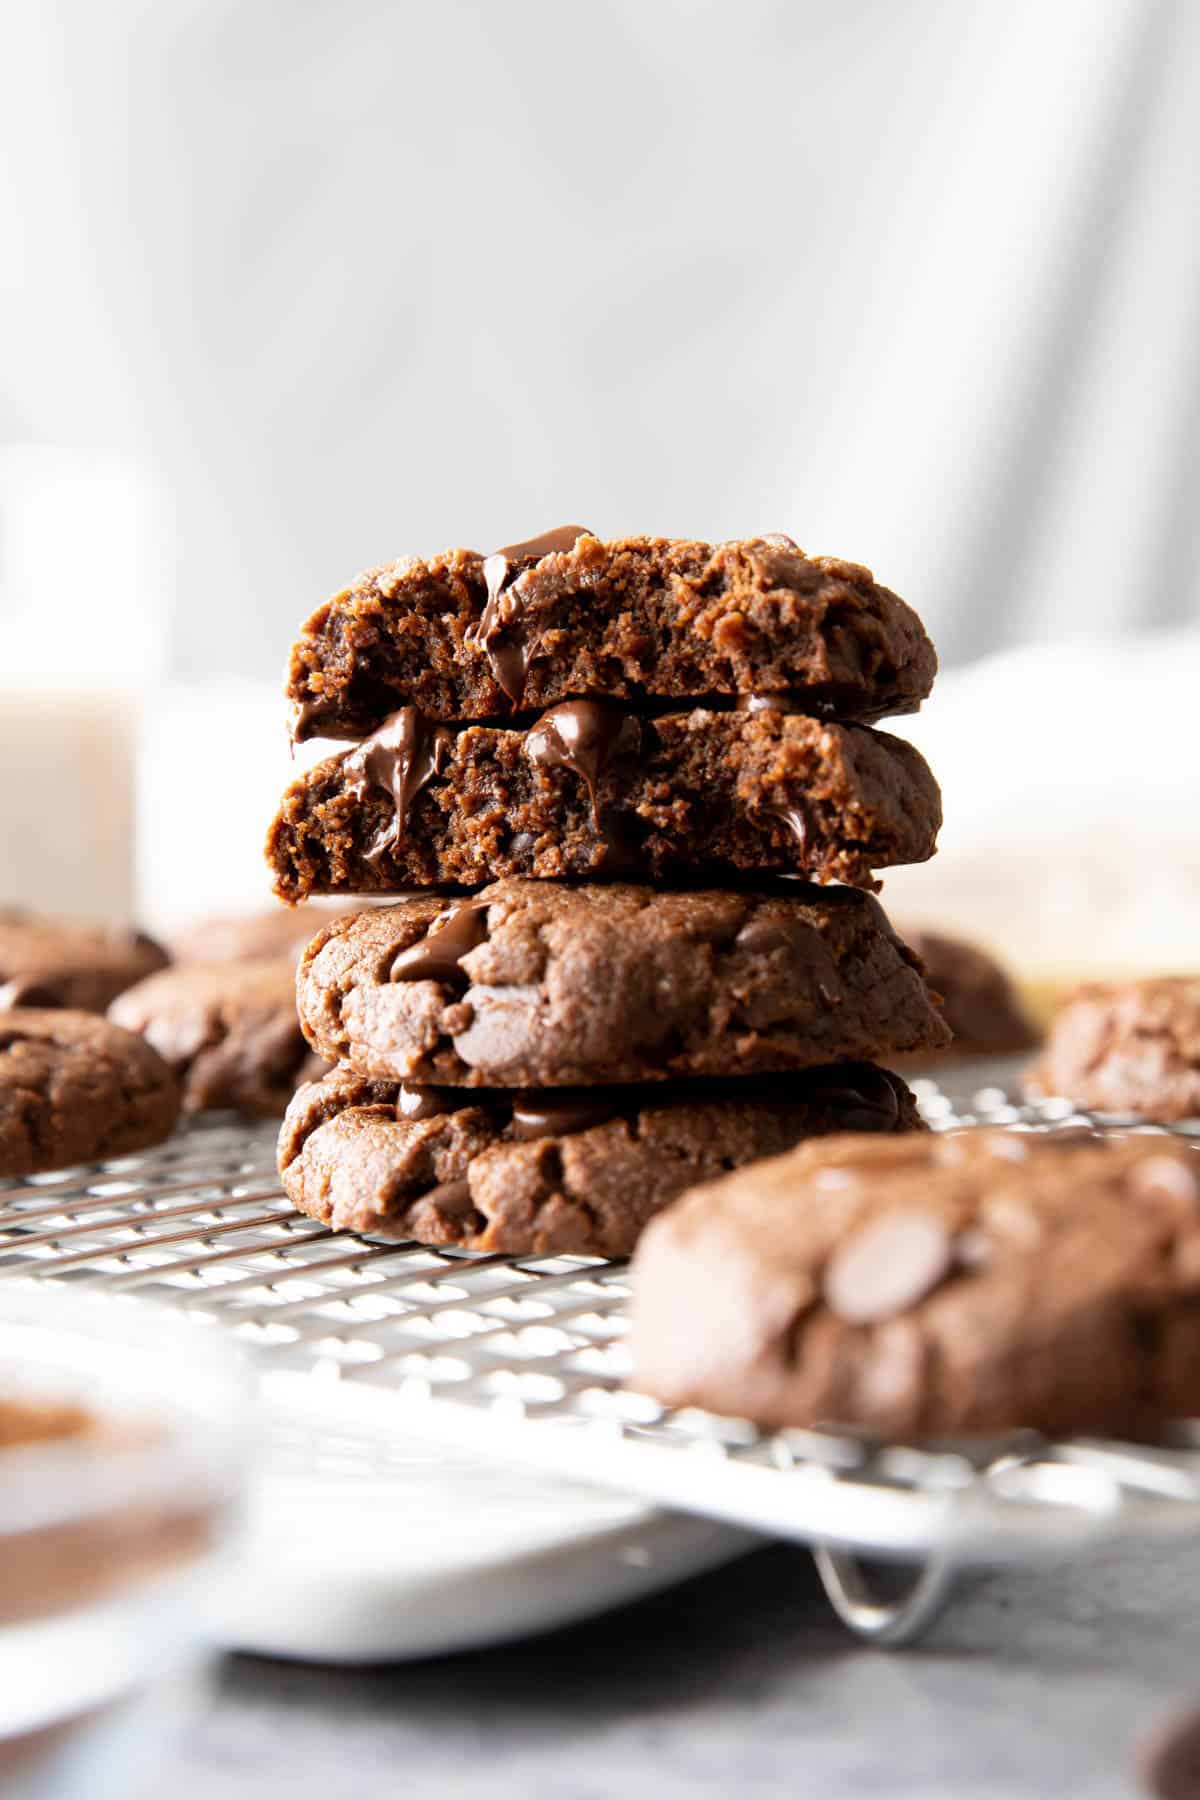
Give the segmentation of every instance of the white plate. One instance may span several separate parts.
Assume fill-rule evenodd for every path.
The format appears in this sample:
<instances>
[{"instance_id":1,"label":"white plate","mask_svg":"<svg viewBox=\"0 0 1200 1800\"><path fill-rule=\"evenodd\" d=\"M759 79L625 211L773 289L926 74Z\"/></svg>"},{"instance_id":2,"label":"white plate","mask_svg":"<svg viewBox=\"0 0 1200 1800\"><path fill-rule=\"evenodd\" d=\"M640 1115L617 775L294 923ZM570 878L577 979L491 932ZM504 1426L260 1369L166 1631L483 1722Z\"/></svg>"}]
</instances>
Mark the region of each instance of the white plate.
<instances>
[{"instance_id":1,"label":"white plate","mask_svg":"<svg viewBox=\"0 0 1200 1800\"><path fill-rule=\"evenodd\" d=\"M269 1447L252 1487L244 1542L227 1581L215 1595L209 1624L222 1643L256 1653L342 1663L421 1657L470 1649L553 1628L640 1597L742 1554L763 1540L720 1523L665 1511L642 1501L499 1465L427 1433L406 1413L400 1437L388 1395L340 1382L324 1402L306 1377L274 1376L266 1381Z\"/></svg>"}]
</instances>

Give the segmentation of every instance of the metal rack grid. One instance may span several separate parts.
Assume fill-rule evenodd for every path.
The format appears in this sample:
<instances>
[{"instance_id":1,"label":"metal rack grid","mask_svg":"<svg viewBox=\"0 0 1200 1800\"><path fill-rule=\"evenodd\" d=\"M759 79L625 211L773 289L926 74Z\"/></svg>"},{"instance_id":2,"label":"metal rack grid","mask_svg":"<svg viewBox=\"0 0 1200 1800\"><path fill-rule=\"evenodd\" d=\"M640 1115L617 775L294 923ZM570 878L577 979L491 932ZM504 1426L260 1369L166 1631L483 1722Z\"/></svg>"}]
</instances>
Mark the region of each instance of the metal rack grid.
<instances>
[{"instance_id":1,"label":"metal rack grid","mask_svg":"<svg viewBox=\"0 0 1200 1800\"><path fill-rule=\"evenodd\" d=\"M1181 1426L1177 1440L1162 1449L1092 1441L1051 1444L1028 1433L985 1444L894 1446L830 1430L760 1433L747 1421L665 1408L625 1387L626 1266L583 1259L479 1256L337 1235L294 1212L276 1182L273 1129L215 1119L194 1124L158 1150L0 1187L0 1280L30 1278L92 1287L190 1310L220 1322L254 1355L267 1380L370 1383L400 1432L405 1408L420 1408L423 1426L499 1456L812 1545L827 1591L840 1616L858 1633L892 1643L914 1635L940 1608L955 1571L966 1565L1062 1556L1115 1536L1200 1530L1200 1427ZM1063 1103L1019 1104L997 1080L969 1085L913 1084L933 1128L976 1122L1033 1130L1082 1117ZM859 1556L905 1559L918 1569L906 1592L885 1601L872 1592Z\"/></svg>"}]
</instances>

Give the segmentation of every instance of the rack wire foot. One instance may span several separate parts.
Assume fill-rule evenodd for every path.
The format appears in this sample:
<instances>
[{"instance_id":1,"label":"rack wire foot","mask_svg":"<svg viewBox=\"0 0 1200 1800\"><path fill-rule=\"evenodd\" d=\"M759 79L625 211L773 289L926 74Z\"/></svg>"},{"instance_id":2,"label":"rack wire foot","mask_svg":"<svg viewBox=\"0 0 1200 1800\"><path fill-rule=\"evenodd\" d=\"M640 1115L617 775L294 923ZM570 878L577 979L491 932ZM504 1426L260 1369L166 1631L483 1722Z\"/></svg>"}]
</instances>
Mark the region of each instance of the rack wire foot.
<instances>
[{"instance_id":1,"label":"rack wire foot","mask_svg":"<svg viewBox=\"0 0 1200 1800\"><path fill-rule=\"evenodd\" d=\"M949 1599L957 1572L954 1564L946 1558L932 1557L922 1564L911 1586L897 1599L885 1599L874 1593L860 1560L852 1554L817 1544L812 1552L825 1593L840 1620L861 1639L891 1647L915 1641L939 1616Z\"/></svg>"}]
</instances>

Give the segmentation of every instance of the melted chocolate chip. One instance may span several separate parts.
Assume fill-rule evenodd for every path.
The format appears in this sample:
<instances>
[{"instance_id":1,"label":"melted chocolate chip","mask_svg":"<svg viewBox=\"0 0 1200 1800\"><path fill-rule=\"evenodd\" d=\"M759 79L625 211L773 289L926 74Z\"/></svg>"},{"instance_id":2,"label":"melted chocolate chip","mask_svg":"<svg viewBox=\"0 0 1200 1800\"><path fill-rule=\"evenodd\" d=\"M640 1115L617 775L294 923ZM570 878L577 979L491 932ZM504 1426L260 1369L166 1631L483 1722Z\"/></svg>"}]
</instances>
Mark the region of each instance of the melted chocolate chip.
<instances>
[{"instance_id":1,"label":"melted chocolate chip","mask_svg":"<svg viewBox=\"0 0 1200 1800\"><path fill-rule=\"evenodd\" d=\"M408 705L389 716L382 726L345 759L351 778L346 790L360 798L371 789L381 790L393 800L394 818L377 836L364 855L373 862L400 842L410 807L417 794L436 777L444 773L453 749L456 734L446 726L434 725L416 708Z\"/></svg>"},{"instance_id":2,"label":"melted chocolate chip","mask_svg":"<svg viewBox=\"0 0 1200 1800\"><path fill-rule=\"evenodd\" d=\"M826 1267L823 1284L824 1298L833 1312L850 1324L867 1324L895 1316L919 1302L941 1282L955 1265L955 1249L944 1223L928 1212L907 1212L890 1214L864 1225L835 1252Z\"/></svg>"},{"instance_id":3,"label":"melted chocolate chip","mask_svg":"<svg viewBox=\"0 0 1200 1800\"><path fill-rule=\"evenodd\" d=\"M840 1125L848 1131L890 1129L898 1123L901 1113L901 1086L897 1078L888 1071L871 1064L847 1064L831 1069L828 1074L816 1071L813 1081L814 1095L838 1110Z\"/></svg>"},{"instance_id":4,"label":"melted chocolate chip","mask_svg":"<svg viewBox=\"0 0 1200 1800\"><path fill-rule=\"evenodd\" d=\"M571 525L554 529L535 538L501 548L484 559L483 569L488 598L478 625L466 638L470 647L482 649L490 663L494 679L515 709L520 703L530 662L537 648L528 641L520 597L511 590L522 574L546 555L571 551L580 536L588 535L586 527Z\"/></svg>"},{"instance_id":5,"label":"melted chocolate chip","mask_svg":"<svg viewBox=\"0 0 1200 1800\"><path fill-rule=\"evenodd\" d=\"M389 976L390 981L413 980L432 980L450 984L465 983L466 976L459 966L461 958L484 941L487 935L486 901L461 901L453 903L433 920L425 937L397 954L391 965Z\"/></svg>"},{"instance_id":6,"label":"melted chocolate chip","mask_svg":"<svg viewBox=\"0 0 1200 1800\"><path fill-rule=\"evenodd\" d=\"M781 533L762 534L760 541L774 547L787 549L799 552L799 546L788 535Z\"/></svg>"},{"instance_id":7,"label":"melted chocolate chip","mask_svg":"<svg viewBox=\"0 0 1200 1800\"><path fill-rule=\"evenodd\" d=\"M516 1141L525 1141L550 1136L574 1135L604 1123L615 1117L620 1109L621 1094L604 1095L603 1091L542 1089L517 1092L513 1097L511 1135ZM637 1089L629 1088L629 1096L636 1098Z\"/></svg>"},{"instance_id":8,"label":"melted chocolate chip","mask_svg":"<svg viewBox=\"0 0 1200 1800\"><path fill-rule=\"evenodd\" d=\"M395 1103L395 1113L398 1120L409 1122L419 1122L455 1110L457 1103L444 1091L435 1087L401 1084L397 1088Z\"/></svg>"},{"instance_id":9,"label":"melted chocolate chip","mask_svg":"<svg viewBox=\"0 0 1200 1800\"><path fill-rule=\"evenodd\" d=\"M327 702L322 698L313 697L298 701L294 704L290 728L290 741L293 747L297 744L319 734L319 728L327 707Z\"/></svg>"},{"instance_id":10,"label":"melted chocolate chip","mask_svg":"<svg viewBox=\"0 0 1200 1800\"><path fill-rule=\"evenodd\" d=\"M594 825L602 829L597 799L597 782L601 774L623 757L636 757L642 746L641 726L636 717L610 702L575 698L550 707L525 736L525 754L539 767L562 767L578 775L587 787Z\"/></svg>"},{"instance_id":11,"label":"melted chocolate chip","mask_svg":"<svg viewBox=\"0 0 1200 1800\"><path fill-rule=\"evenodd\" d=\"M810 825L807 810L802 803L786 806L767 806L762 809L765 816L779 819L792 834L796 842L798 855L803 858L809 846Z\"/></svg>"}]
</instances>

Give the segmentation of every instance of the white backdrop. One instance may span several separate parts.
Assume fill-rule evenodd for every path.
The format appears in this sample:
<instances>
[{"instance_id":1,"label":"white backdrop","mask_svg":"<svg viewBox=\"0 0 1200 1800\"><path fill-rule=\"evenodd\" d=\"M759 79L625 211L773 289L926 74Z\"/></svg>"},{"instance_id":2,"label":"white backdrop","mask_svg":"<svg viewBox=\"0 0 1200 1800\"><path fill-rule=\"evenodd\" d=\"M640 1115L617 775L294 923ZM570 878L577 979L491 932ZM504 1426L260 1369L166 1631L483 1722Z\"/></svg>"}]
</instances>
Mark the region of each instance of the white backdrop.
<instances>
[{"instance_id":1,"label":"white backdrop","mask_svg":"<svg viewBox=\"0 0 1200 1800\"><path fill-rule=\"evenodd\" d=\"M0 68L2 313L0 439L92 447L131 460L164 497L174 555L145 605L165 615L170 672L274 677L299 617L365 563L458 540L486 547L576 516L604 534L643 529L714 536L784 528L807 547L863 559L923 610L950 661L1013 641L1096 634L1123 622L1168 625L1197 614L1200 468L1200 6L1188 0L368 0L8 0ZM60 529L81 613L123 586L121 563L90 556L65 508Z\"/></svg>"}]
</instances>

